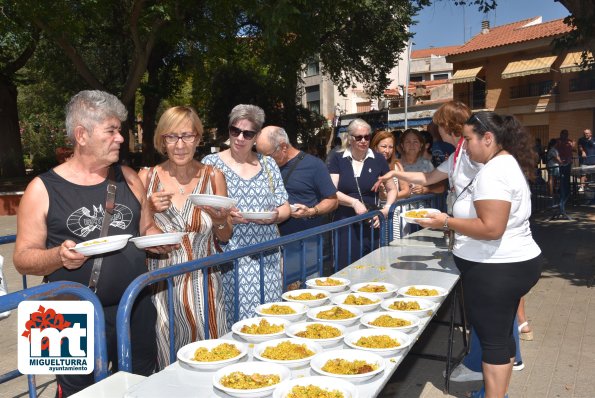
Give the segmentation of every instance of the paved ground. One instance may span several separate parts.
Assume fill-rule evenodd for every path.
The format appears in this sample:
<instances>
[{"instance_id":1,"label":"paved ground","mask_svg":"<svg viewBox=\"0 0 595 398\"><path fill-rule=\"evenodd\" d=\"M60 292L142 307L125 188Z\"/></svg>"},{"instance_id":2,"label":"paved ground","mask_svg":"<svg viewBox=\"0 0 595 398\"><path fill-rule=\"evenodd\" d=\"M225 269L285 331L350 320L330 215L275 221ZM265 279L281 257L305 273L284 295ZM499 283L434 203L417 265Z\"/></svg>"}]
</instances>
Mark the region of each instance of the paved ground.
<instances>
[{"instance_id":1,"label":"paved ground","mask_svg":"<svg viewBox=\"0 0 595 398\"><path fill-rule=\"evenodd\" d=\"M532 223L535 237L549 262L539 282L527 297L526 309L535 337L534 341L520 343L526 369L513 373L509 397L591 398L595 396L595 288L586 286L595 274L595 206L583 206L569 209L568 213L574 221L548 221L549 215L545 213L535 215ZM427 398L465 397L467 392L481 387L481 382L451 383L450 395L443 393L442 362L409 357L400 367L382 393L381 397ZM16 318L15 314L0 323L0 374L16 368ZM444 353L446 349L446 335L444 326L426 330L424 338L417 343L416 350L422 348L425 352ZM0 245L0 254L5 257L5 274L12 290L21 286L20 276L14 271L11 260L13 245ZM22 397L27 395L26 379L22 377L0 386L0 397ZM37 377L39 397L53 397L56 391L51 377ZM16 229L14 216L0 217L0 235L12 234ZM30 284L39 283L40 278L30 278ZM456 343L460 345L461 339L458 335Z\"/></svg>"}]
</instances>

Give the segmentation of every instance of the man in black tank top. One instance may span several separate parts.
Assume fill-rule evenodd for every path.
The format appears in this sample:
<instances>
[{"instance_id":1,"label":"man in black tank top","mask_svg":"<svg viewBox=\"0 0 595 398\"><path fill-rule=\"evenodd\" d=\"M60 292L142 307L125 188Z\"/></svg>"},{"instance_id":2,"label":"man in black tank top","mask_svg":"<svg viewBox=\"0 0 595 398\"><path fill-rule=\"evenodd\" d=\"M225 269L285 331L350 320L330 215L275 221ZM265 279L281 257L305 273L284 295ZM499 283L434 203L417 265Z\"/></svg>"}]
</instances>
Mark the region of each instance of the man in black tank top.
<instances>
[{"instance_id":1,"label":"man in black tank top","mask_svg":"<svg viewBox=\"0 0 595 398\"><path fill-rule=\"evenodd\" d=\"M145 198L143 186L135 171L127 167L114 165L118 160L120 146L124 141L119 127L127 114L125 107L115 96L101 91L82 91L73 97L66 108L66 130L74 148L73 156L66 162L32 180L21 199L17 220L17 234L13 264L21 274L45 276L49 281L67 280L89 285L93 259L69 249L78 243L99 237L101 229L106 201L109 169L113 167L116 190L114 213L107 235L129 234L139 236L163 232L154 225L152 213ZM129 242L126 247L118 251L104 254L96 292L102 304L105 315L108 358L113 371L117 371L116 341L116 315L119 302L126 287L139 275L146 272L145 253ZM135 302L131 320L132 361L133 373L149 376L154 370L156 357L155 323L156 313L147 288ZM67 397L94 383L93 374L87 375L57 375L59 397ZM166 253L173 248L165 246L147 249L155 253Z\"/></svg>"}]
</instances>

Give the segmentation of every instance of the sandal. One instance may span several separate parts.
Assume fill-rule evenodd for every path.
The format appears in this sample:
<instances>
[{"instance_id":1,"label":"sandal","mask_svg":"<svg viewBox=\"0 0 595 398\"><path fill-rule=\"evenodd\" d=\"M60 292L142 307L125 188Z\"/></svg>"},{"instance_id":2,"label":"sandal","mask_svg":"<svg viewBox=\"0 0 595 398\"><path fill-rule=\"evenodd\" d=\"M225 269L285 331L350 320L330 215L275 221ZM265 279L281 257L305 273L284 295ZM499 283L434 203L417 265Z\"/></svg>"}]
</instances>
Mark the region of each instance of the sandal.
<instances>
[{"instance_id":1,"label":"sandal","mask_svg":"<svg viewBox=\"0 0 595 398\"><path fill-rule=\"evenodd\" d=\"M527 341L532 341L534 337L533 335L533 331L523 332L522 333L522 329L525 327L529 327L529 323L526 321L519 325L518 324L519 339Z\"/></svg>"}]
</instances>

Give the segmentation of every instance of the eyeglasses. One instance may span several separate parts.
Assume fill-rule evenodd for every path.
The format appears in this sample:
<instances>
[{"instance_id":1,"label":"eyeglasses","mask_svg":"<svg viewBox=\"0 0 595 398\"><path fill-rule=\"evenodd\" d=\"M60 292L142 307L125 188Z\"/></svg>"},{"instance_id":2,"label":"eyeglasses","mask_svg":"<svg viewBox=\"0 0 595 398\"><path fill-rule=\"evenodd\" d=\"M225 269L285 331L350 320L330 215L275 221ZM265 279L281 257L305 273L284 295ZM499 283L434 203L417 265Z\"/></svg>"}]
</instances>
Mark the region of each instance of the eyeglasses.
<instances>
[{"instance_id":1,"label":"eyeglasses","mask_svg":"<svg viewBox=\"0 0 595 398\"><path fill-rule=\"evenodd\" d=\"M250 139L254 138L257 133L256 131L248 130L243 130L238 128L234 126L230 126L229 129L229 133L232 137L237 138L242 133L244 138L250 140Z\"/></svg>"},{"instance_id":2,"label":"eyeglasses","mask_svg":"<svg viewBox=\"0 0 595 398\"><path fill-rule=\"evenodd\" d=\"M473 114L469 119L466 124L479 124L482 129L486 131L486 132L490 130L480 118L475 114Z\"/></svg>"},{"instance_id":3,"label":"eyeglasses","mask_svg":"<svg viewBox=\"0 0 595 398\"><path fill-rule=\"evenodd\" d=\"M181 140L186 143L194 143L198 136L197 134L185 134L181 135L171 134L167 134L162 136L167 144L177 144L178 141Z\"/></svg>"},{"instance_id":4,"label":"eyeglasses","mask_svg":"<svg viewBox=\"0 0 595 398\"><path fill-rule=\"evenodd\" d=\"M361 141L362 139L366 141L370 141L371 137L371 135L369 134L365 135L359 135L361 136L351 135L351 137L356 141Z\"/></svg>"},{"instance_id":5,"label":"eyeglasses","mask_svg":"<svg viewBox=\"0 0 595 398\"><path fill-rule=\"evenodd\" d=\"M279 151L280 147L281 146L276 146L274 150L270 153L264 156L267 156L271 157L276 153Z\"/></svg>"}]
</instances>

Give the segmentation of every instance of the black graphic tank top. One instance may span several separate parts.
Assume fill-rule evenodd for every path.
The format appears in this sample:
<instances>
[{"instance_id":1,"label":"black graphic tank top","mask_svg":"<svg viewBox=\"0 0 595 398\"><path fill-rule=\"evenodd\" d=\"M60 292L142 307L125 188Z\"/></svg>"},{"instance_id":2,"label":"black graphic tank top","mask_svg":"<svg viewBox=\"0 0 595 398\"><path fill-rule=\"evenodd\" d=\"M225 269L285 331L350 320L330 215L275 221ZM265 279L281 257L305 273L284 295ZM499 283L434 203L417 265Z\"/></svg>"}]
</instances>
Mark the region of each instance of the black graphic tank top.
<instances>
[{"instance_id":1,"label":"black graphic tank top","mask_svg":"<svg viewBox=\"0 0 595 398\"><path fill-rule=\"evenodd\" d=\"M46 247L51 248L61 245L63 241L68 239L77 243L99 237L103 219L107 188L107 179L100 184L89 186L74 185L51 170L39 176L48 191L49 200ZM138 249L130 241L124 249L105 254L98 283L97 295L104 306L117 305L124 291L133 279L147 271L144 251ZM120 166L115 166L116 197L114 213L107 235L130 234L134 237L139 236L139 227L141 206L126 182ZM93 256L78 269L72 271L62 267L46 277L51 281L65 280L79 282L87 287L93 264Z\"/></svg>"}]
</instances>

